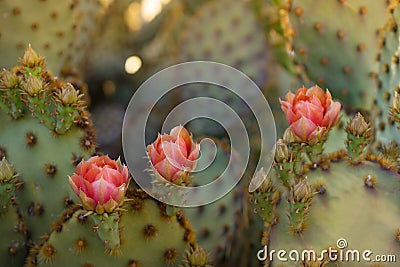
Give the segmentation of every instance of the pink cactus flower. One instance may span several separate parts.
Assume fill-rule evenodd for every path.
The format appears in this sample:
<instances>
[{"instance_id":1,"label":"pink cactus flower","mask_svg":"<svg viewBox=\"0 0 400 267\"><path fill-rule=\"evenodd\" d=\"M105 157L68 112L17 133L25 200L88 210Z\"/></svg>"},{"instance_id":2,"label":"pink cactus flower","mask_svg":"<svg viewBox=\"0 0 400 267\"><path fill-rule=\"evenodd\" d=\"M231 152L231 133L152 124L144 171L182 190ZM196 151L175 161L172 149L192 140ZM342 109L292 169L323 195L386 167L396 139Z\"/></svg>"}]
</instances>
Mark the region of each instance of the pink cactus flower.
<instances>
[{"instance_id":1,"label":"pink cactus flower","mask_svg":"<svg viewBox=\"0 0 400 267\"><path fill-rule=\"evenodd\" d=\"M342 105L338 102L333 101L329 90L324 91L318 86L316 85L308 89L304 87L297 90L296 95L291 92L286 94L285 101L280 99L281 108L282 108L290 125L290 129L299 140L297 141L308 142L319 138L330 130L337 120Z\"/></svg>"},{"instance_id":2,"label":"pink cactus flower","mask_svg":"<svg viewBox=\"0 0 400 267\"><path fill-rule=\"evenodd\" d=\"M124 196L129 183L129 175L128 168L121 163L119 159L116 161L111 159L107 156L95 156L86 161L81 161L77 166L74 174L69 177L70 186L80 199L85 209L89 211L94 211L99 214L105 213L111 213L124 202Z\"/></svg>"},{"instance_id":3,"label":"pink cactus flower","mask_svg":"<svg viewBox=\"0 0 400 267\"><path fill-rule=\"evenodd\" d=\"M157 141L147 146L147 152L151 162L154 171L160 176L168 181L178 184L180 184L188 179L189 174L194 170L198 156L199 158L200 145L193 142L192 137L186 129L182 126L177 126L172 129L169 134L158 135Z\"/></svg>"}]
</instances>

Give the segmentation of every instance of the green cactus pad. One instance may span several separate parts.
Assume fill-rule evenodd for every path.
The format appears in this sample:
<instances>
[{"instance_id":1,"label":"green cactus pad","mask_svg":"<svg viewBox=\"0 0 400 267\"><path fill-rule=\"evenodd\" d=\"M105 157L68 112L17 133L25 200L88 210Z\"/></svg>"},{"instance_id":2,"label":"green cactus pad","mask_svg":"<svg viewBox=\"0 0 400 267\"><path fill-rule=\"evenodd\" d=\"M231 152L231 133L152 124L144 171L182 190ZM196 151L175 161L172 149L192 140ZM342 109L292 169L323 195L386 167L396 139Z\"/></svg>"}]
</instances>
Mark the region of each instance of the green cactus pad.
<instances>
[{"instance_id":1,"label":"green cactus pad","mask_svg":"<svg viewBox=\"0 0 400 267\"><path fill-rule=\"evenodd\" d=\"M0 234L2 237L2 242L0 242L0 260L5 266L18 267L23 264L25 255L27 254L27 246L26 239L27 232L24 221L21 215L18 207L17 198L15 194L19 187L19 182L16 178L16 174L14 169L4 158L0 163L0 206ZM6 173L5 175L4 163L8 165L10 171L8 176ZM4 177L9 176L9 178Z\"/></svg>"},{"instance_id":2,"label":"green cactus pad","mask_svg":"<svg viewBox=\"0 0 400 267\"><path fill-rule=\"evenodd\" d=\"M382 169L378 164L367 161L357 166L349 165L346 161L332 162L330 169L326 171L320 170L310 171L306 174L311 185L319 185L323 184L326 191L317 190L320 194L315 195L307 217L307 225L301 235L290 234L288 230L289 221L285 214L288 209L288 203L282 200L278 207L280 214L278 224L272 228L269 250L276 249L286 249L288 252L293 249L301 250L314 248L319 254L324 249L337 246L336 241L341 238L345 238L348 244L347 249L371 250L375 255L379 254L386 255L393 254L398 258L400 254L399 245L396 240L396 232L399 227L400 209L398 204L400 199L399 186L400 176L390 171ZM360 262L340 263L340 266L359 266ZM372 187L367 177L376 177L376 181ZM275 260L271 266L280 266L285 263ZM363 266L369 263L363 262Z\"/></svg>"},{"instance_id":3,"label":"green cactus pad","mask_svg":"<svg viewBox=\"0 0 400 267\"><path fill-rule=\"evenodd\" d=\"M0 125L6 125L0 132L0 145L19 172L20 176L24 183L22 189L18 192L19 204L33 240L38 240L39 236L50 230L50 224L72 201L71 197L73 194L68 182L68 175L74 172L75 167L74 164L80 161L80 159L89 157L93 151L82 148L82 141L84 143L86 132L76 127L70 130L67 134L60 136L55 135L51 132L35 118L28 116L15 121L10 121L4 113L0 113Z\"/></svg>"},{"instance_id":4,"label":"green cactus pad","mask_svg":"<svg viewBox=\"0 0 400 267\"><path fill-rule=\"evenodd\" d=\"M376 92L371 74L375 73L377 68L375 57L379 50L377 30L383 26L389 15L388 4L393 1L378 1L372 0L368 1L348 0L343 1L331 0L324 1L312 0L289 0L283 6L287 16L282 19L283 27L288 38L291 39L290 46L293 51L293 59L313 82L330 89L334 97L341 99L342 103L352 108L363 108L371 106Z\"/></svg>"},{"instance_id":5,"label":"green cactus pad","mask_svg":"<svg viewBox=\"0 0 400 267\"><path fill-rule=\"evenodd\" d=\"M113 250L107 249L107 244L102 241L94 230L96 226L90 218L82 216L87 212L79 208L65 213L58 221L61 230L53 232L41 246L32 249L27 266L36 266L31 263L37 260L39 266L122 266L140 266L144 267L165 266L180 266L184 261L185 252L197 246L194 240L193 231L185 218L182 214L172 217L165 216L165 206L148 197L145 193L139 190L132 190L126 194L131 200L125 203L124 210L120 214L119 228L121 241L119 249Z\"/></svg>"},{"instance_id":6,"label":"green cactus pad","mask_svg":"<svg viewBox=\"0 0 400 267\"><path fill-rule=\"evenodd\" d=\"M5 157L12 162L19 173L19 177L22 181L22 188L17 193L19 208L33 241L37 242L40 236L51 230L51 222L67 207L73 203L68 178L74 171L75 167L83 158L87 158L94 153L95 144L91 121L79 94L70 84L65 84L46 71L44 61L29 47L20 61L22 65L16 67L10 72L3 70L0 82L0 91L2 102L0 116L0 123L2 127L0 131L0 145L1 157ZM8 78L11 73L16 77L17 81L10 83ZM8 93L13 91L12 98Z\"/></svg>"},{"instance_id":7,"label":"green cactus pad","mask_svg":"<svg viewBox=\"0 0 400 267\"><path fill-rule=\"evenodd\" d=\"M398 28L400 17L400 5L392 11L393 12L384 29L384 33L381 40L381 50L378 56L379 62L379 70L377 82L378 91L376 101L376 119L375 123L376 133L376 140L380 142L383 145L387 145L392 140L398 142L400 134L397 123L390 117L390 107L392 104L394 93L395 91L399 91L400 86L399 51L400 47L399 36L400 36Z\"/></svg>"},{"instance_id":8,"label":"green cactus pad","mask_svg":"<svg viewBox=\"0 0 400 267\"><path fill-rule=\"evenodd\" d=\"M1 1L2 9L2 15L0 19L0 49L7 52L2 54L0 61L0 66L10 68L16 64L18 58L29 43L36 47L39 53L46 55L49 67L55 74L59 75L64 63L77 68L81 62L93 39L93 35L98 25L100 6L99 1L92 0L78 1L67 0L57 1L34 1L12 0Z\"/></svg>"},{"instance_id":9,"label":"green cactus pad","mask_svg":"<svg viewBox=\"0 0 400 267\"><path fill-rule=\"evenodd\" d=\"M210 259L216 264L230 257L230 250L234 236L238 219L238 213L242 208L243 193L240 188L235 188L222 198L212 203L202 206L194 208L183 208L182 211L189 219L197 231L198 242L206 251L210 253ZM230 154L223 149L223 145L219 144L217 155L211 166L198 174L194 173L193 182L196 185L204 185L211 182L219 176L226 167L229 161ZM234 177L241 171L236 168L233 168L228 171L232 172L231 176ZM224 186L223 183L228 183L227 179L221 179L219 186ZM205 155L207 154L203 147L201 152ZM208 194L214 194L211 190Z\"/></svg>"},{"instance_id":10,"label":"green cactus pad","mask_svg":"<svg viewBox=\"0 0 400 267\"><path fill-rule=\"evenodd\" d=\"M200 7L191 20L187 24L184 29L181 36L177 52L177 56L179 60L184 62L190 60L210 60L226 64L236 68L248 75L260 86L265 82L266 78L265 72L268 59L268 53L267 44L259 24L250 6L243 1L232 4L227 0L221 1L212 1Z\"/></svg>"}]
</instances>

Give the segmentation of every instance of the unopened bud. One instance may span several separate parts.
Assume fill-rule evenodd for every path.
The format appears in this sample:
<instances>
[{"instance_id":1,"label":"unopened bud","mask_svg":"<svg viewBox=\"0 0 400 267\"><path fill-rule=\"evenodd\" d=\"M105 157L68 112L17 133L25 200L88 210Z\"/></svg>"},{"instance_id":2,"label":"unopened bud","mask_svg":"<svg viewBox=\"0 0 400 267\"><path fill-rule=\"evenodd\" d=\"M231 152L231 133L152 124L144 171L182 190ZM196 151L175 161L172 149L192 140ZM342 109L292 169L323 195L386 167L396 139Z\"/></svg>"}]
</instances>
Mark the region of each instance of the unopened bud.
<instances>
[{"instance_id":1,"label":"unopened bud","mask_svg":"<svg viewBox=\"0 0 400 267\"><path fill-rule=\"evenodd\" d=\"M297 139L295 135L293 132L290 128L289 126L285 131L283 135L283 142L287 144L293 143L297 141L298 137Z\"/></svg>"},{"instance_id":2,"label":"unopened bud","mask_svg":"<svg viewBox=\"0 0 400 267\"><path fill-rule=\"evenodd\" d=\"M298 202L299 202L305 199L305 200L310 198L313 196L311 187L309 183L308 182L308 178L306 177L302 179L296 184L295 184L292 190L293 190L293 196L295 201Z\"/></svg>"},{"instance_id":3,"label":"unopened bud","mask_svg":"<svg viewBox=\"0 0 400 267\"><path fill-rule=\"evenodd\" d=\"M187 252L186 256L186 260L188 265L191 266L208 267L209 258L207 253L205 252L203 248L199 247L195 248L197 249L192 249L191 252Z\"/></svg>"},{"instance_id":4,"label":"unopened bud","mask_svg":"<svg viewBox=\"0 0 400 267\"><path fill-rule=\"evenodd\" d=\"M78 91L74 88L72 84L68 83L65 88L64 87L58 95L59 100L65 105L70 105L77 104L79 101L82 95L79 95L79 91Z\"/></svg>"},{"instance_id":5,"label":"unopened bud","mask_svg":"<svg viewBox=\"0 0 400 267\"><path fill-rule=\"evenodd\" d=\"M40 66L43 67L44 63L44 58L40 56L32 49L31 45L29 45L23 56L20 59L20 63L25 67L33 68L36 67Z\"/></svg>"},{"instance_id":6,"label":"unopened bud","mask_svg":"<svg viewBox=\"0 0 400 267\"><path fill-rule=\"evenodd\" d=\"M7 158L3 158L0 162L0 182L2 183L6 183L12 181L15 177L15 171L11 164L5 159Z\"/></svg>"},{"instance_id":7,"label":"unopened bud","mask_svg":"<svg viewBox=\"0 0 400 267\"><path fill-rule=\"evenodd\" d=\"M357 113L348 123L345 129L346 132L353 135L357 137L361 137L362 136L370 130L369 124L365 121L364 117L359 113Z\"/></svg>"},{"instance_id":8,"label":"unopened bud","mask_svg":"<svg viewBox=\"0 0 400 267\"><path fill-rule=\"evenodd\" d=\"M4 87L6 89L12 89L18 87L19 83L19 81L18 77L14 72L4 69L3 70L0 75L1 75L0 83L0 87Z\"/></svg>"},{"instance_id":9,"label":"unopened bud","mask_svg":"<svg viewBox=\"0 0 400 267\"><path fill-rule=\"evenodd\" d=\"M289 161L290 159L289 151L288 147L284 141L282 140L284 139L278 139L277 143L276 141L275 161L279 163L283 163Z\"/></svg>"},{"instance_id":10,"label":"unopened bud","mask_svg":"<svg viewBox=\"0 0 400 267\"><path fill-rule=\"evenodd\" d=\"M398 92L396 91L394 91L394 95L393 99L392 104L393 109L398 112L400 111L400 96Z\"/></svg>"},{"instance_id":11,"label":"unopened bud","mask_svg":"<svg viewBox=\"0 0 400 267\"><path fill-rule=\"evenodd\" d=\"M309 145L314 145L321 142L325 142L327 135L328 132L326 128L318 126L316 130L311 134L310 135L310 139L308 142Z\"/></svg>"},{"instance_id":12,"label":"unopened bud","mask_svg":"<svg viewBox=\"0 0 400 267\"><path fill-rule=\"evenodd\" d=\"M260 192L268 192L273 191L274 187L273 188L273 183L271 179L266 172L263 167L261 169L256 172L253 179L257 181L262 181L261 185L260 186L257 190Z\"/></svg>"},{"instance_id":13,"label":"unopened bud","mask_svg":"<svg viewBox=\"0 0 400 267\"><path fill-rule=\"evenodd\" d=\"M35 96L45 89L44 88L43 83L41 79L31 74L29 74L29 75L26 82L23 85L23 89L31 96Z\"/></svg>"}]
</instances>

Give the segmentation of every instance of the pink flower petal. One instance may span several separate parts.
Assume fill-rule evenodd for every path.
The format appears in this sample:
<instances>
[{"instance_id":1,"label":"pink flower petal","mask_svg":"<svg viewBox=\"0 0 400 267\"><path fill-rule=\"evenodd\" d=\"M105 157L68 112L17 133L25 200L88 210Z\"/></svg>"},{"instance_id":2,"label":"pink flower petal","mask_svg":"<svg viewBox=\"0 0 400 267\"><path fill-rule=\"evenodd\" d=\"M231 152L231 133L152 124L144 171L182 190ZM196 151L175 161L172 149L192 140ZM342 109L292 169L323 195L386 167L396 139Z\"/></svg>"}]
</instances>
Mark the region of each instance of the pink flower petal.
<instances>
[{"instance_id":1,"label":"pink flower petal","mask_svg":"<svg viewBox=\"0 0 400 267\"><path fill-rule=\"evenodd\" d=\"M196 161L198 159L200 151L200 144L196 144L193 148L188 157L188 160L192 161Z\"/></svg>"},{"instance_id":2,"label":"pink flower petal","mask_svg":"<svg viewBox=\"0 0 400 267\"><path fill-rule=\"evenodd\" d=\"M84 179L90 182L92 182L99 179L100 177L101 169L95 165L91 165L88 170L85 176L84 175Z\"/></svg>"},{"instance_id":3,"label":"pink flower petal","mask_svg":"<svg viewBox=\"0 0 400 267\"><path fill-rule=\"evenodd\" d=\"M315 96L313 97L317 97L320 101L321 105L324 106L326 101L326 99L325 92L317 85L315 85L307 90L306 95L310 97Z\"/></svg>"},{"instance_id":4,"label":"pink flower petal","mask_svg":"<svg viewBox=\"0 0 400 267\"><path fill-rule=\"evenodd\" d=\"M338 102L332 101L331 105L325 115L322 122L322 126L327 127L325 128L329 129L333 126L337 119L340 112L341 105L340 102Z\"/></svg>"},{"instance_id":5,"label":"pink flower petal","mask_svg":"<svg viewBox=\"0 0 400 267\"><path fill-rule=\"evenodd\" d=\"M179 168L186 165L188 160L187 159L185 155L183 155L178 144L170 142L163 142L163 146L164 152L166 156L166 160L168 160L169 161L171 165L173 165L177 168Z\"/></svg>"},{"instance_id":6,"label":"pink flower petal","mask_svg":"<svg viewBox=\"0 0 400 267\"><path fill-rule=\"evenodd\" d=\"M324 110L322 106L317 106L310 102L301 101L297 103L295 107L296 113L309 119L314 122L314 124L318 125L322 123L323 115Z\"/></svg>"},{"instance_id":7,"label":"pink flower petal","mask_svg":"<svg viewBox=\"0 0 400 267\"><path fill-rule=\"evenodd\" d=\"M283 100L281 103L281 107L284 112L286 116L287 120L289 123L290 124L300 119L301 115L302 114L296 114L293 110L291 106L286 106L286 102L285 104Z\"/></svg>"},{"instance_id":8,"label":"pink flower petal","mask_svg":"<svg viewBox=\"0 0 400 267\"><path fill-rule=\"evenodd\" d=\"M286 101L290 103L292 103L294 99L295 95L296 94L294 94L290 91L286 94L285 99Z\"/></svg>"},{"instance_id":9,"label":"pink flower petal","mask_svg":"<svg viewBox=\"0 0 400 267\"><path fill-rule=\"evenodd\" d=\"M118 187L119 186L123 183L124 183L122 175L119 171L108 167L104 167L102 170L100 175L107 181Z\"/></svg>"},{"instance_id":10,"label":"pink flower petal","mask_svg":"<svg viewBox=\"0 0 400 267\"><path fill-rule=\"evenodd\" d=\"M327 111L331 105L332 101L332 97L328 89L327 88L325 95L326 93L326 101L324 105L325 111Z\"/></svg>"},{"instance_id":11,"label":"pink flower petal","mask_svg":"<svg viewBox=\"0 0 400 267\"><path fill-rule=\"evenodd\" d=\"M124 184L127 184L129 179L129 171L127 166L123 166L122 173L122 179Z\"/></svg>"},{"instance_id":12,"label":"pink flower petal","mask_svg":"<svg viewBox=\"0 0 400 267\"><path fill-rule=\"evenodd\" d=\"M126 189L126 185L124 184L119 187L115 188L111 194L111 198L114 200L120 205L123 203L124 199L124 197Z\"/></svg>"},{"instance_id":13,"label":"pink flower petal","mask_svg":"<svg viewBox=\"0 0 400 267\"><path fill-rule=\"evenodd\" d=\"M315 124L309 119L303 116L299 119L299 120L290 125L290 127L294 134L298 137L304 142L307 142L308 140L309 135L317 128L317 125Z\"/></svg>"},{"instance_id":14,"label":"pink flower petal","mask_svg":"<svg viewBox=\"0 0 400 267\"><path fill-rule=\"evenodd\" d=\"M92 183L93 193L93 199L99 203L100 204L102 204L106 202L110 199L112 191L114 190L115 186L104 179L102 178L100 178L100 179Z\"/></svg>"},{"instance_id":15,"label":"pink flower petal","mask_svg":"<svg viewBox=\"0 0 400 267\"><path fill-rule=\"evenodd\" d=\"M297 102L302 101L307 101L309 98L310 97L306 96L307 88L303 87L299 89L298 89L292 102L292 106L296 105Z\"/></svg>"},{"instance_id":16,"label":"pink flower petal","mask_svg":"<svg viewBox=\"0 0 400 267\"><path fill-rule=\"evenodd\" d=\"M82 188L83 181L82 183L82 177L76 174L73 175L69 177L69 182L72 189L75 193L75 194L79 195L80 189L81 188Z\"/></svg>"},{"instance_id":17,"label":"pink flower petal","mask_svg":"<svg viewBox=\"0 0 400 267\"><path fill-rule=\"evenodd\" d=\"M154 169L163 177L167 180L170 181L177 171L181 170L172 165L165 159L154 166Z\"/></svg>"}]
</instances>

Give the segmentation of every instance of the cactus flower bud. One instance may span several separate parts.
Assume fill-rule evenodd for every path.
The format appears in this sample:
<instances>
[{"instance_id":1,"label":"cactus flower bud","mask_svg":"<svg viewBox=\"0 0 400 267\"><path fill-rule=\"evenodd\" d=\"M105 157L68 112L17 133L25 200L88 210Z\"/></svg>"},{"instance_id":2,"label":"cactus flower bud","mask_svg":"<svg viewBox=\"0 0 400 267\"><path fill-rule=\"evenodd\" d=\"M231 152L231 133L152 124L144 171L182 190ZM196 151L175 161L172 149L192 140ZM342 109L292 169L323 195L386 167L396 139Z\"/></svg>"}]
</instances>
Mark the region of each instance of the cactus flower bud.
<instances>
[{"instance_id":1,"label":"cactus flower bud","mask_svg":"<svg viewBox=\"0 0 400 267\"><path fill-rule=\"evenodd\" d=\"M78 104L82 95L79 95L79 91L74 88L72 84L68 83L65 88L64 88L59 92L57 96L60 101L65 105L71 105Z\"/></svg>"},{"instance_id":2,"label":"cactus flower bud","mask_svg":"<svg viewBox=\"0 0 400 267\"><path fill-rule=\"evenodd\" d=\"M333 101L331 95L327 89L325 93L319 86L314 86L308 89L304 87L301 88L294 94L290 92L286 94L285 101L280 100L281 107L285 114L293 133L298 139L298 141L307 143L312 140L314 141L327 133L336 122L342 105L338 102Z\"/></svg>"},{"instance_id":3,"label":"cactus flower bud","mask_svg":"<svg viewBox=\"0 0 400 267\"><path fill-rule=\"evenodd\" d=\"M209 257L207 253L203 248L199 247L198 247L195 249L191 248L191 250L189 253L187 250L186 255L186 264L183 265L184 267L189 266L208 267L210 267L212 266L208 264L209 260Z\"/></svg>"},{"instance_id":4,"label":"cactus flower bud","mask_svg":"<svg viewBox=\"0 0 400 267\"><path fill-rule=\"evenodd\" d=\"M9 182L15 178L15 171L11 164L5 159L7 158L3 158L0 162L0 182L5 183Z\"/></svg>"},{"instance_id":5,"label":"cactus flower bud","mask_svg":"<svg viewBox=\"0 0 400 267\"><path fill-rule=\"evenodd\" d=\"M23 84L23 88L28 95L31 96L35 96L44 90L44 88L43 81L39 78L31 74L29 74L29 75L26 82Z\"/></svg>"},{"instance_id":6,"label":"cactus flower bud","mask_svg":"<svg viewBox=\"0 0 400 267\"><path fill-rule=\"evenodd\" d=\"M187 181L189 175L194 169L199 155L200 145L193 142L192 137L186 129L182 126L177 126L172 129L169 134L158 135L157 141L147 146L147 152L151 162L154 171L163 178L168 181L178 184Z\"/></svg>"},{"instance_id":7,"label":"cactus flower bud","mask_svg":"<svg viewBox=\"0 0 400 267\"><path fill-rule=\"evenodd\" d=\"M298 138L294 135L293 131L289 128L287 128L284 133L282 138L284 143L286 144L290 144L296 142L297 139L298 141Z\"/></svg>"},{"instance_id":8,"label":"cactus flower bud","mask_svg":"<svg viewBox=\"0 0 400 267\"><path fill-rule=\"evenodd\" d=\"M95 156L86 161L81 161L76 168L75 173L68 178L73 191L79 196L85 209L89 211L94 211L98 214L107 213L112 213L117 208L122 205L124 201L124 197L129 181L129 177L128 168L121 163L119 159L115 161L106 156Z\"/></svg>"},{"instance_id":9,"label":"cactus flower bud","mask_svg":"<svg viewBox=\"0 0 400 267\"><path fill-rule=\"evenodd\" d=\"M280 163L284 163L285 162L290 161L290 156L288 147L282 139L278 139L277 143L276 141L275 161Z\"/></svg>"},{"instance_id":10,"label":"cactus flower bud","mask_svg":"<svg viewBox=\"0 0 400 267\"><path fill-rule=\"evenodd\" d=\"M293 190L293 196L295 201L298 202L303 202L308 200L312 198L313 196L312 190L307 177L301 179L298 183L294 185Z\"/></svg>"},{"instance_id":11,"label":"cactus flower bud","mask_svg":"<svg viewBox=\"0 0 400 267\"><path fill-rule=\"evenodd\" d=\"M390 115L391 119L398 123L400 122L400 95L397 90L395 90L391 108L390 113Z\"/></svg>"},{"instance_id":12,"label":"cactus flower bud","mask_svg":"<svg viewBox=\"0 0 400 267\"><path fill-rule=\"evenodd\" d=\"M8 89L12 89L18 87L19 83L19 81L18 77L14 72L4 69L3 70L0 75L1 75L0 83L0 87L2 87Z\"/></svg>"},{"instance_id":13,"label":"cactus flower bud","mask_svg":"<svg viewBox=\"0 0 400 267\"><path fill-rule=\"evenodd\" d=\"M400 110L400 96L398 92L396 91L394 91L394 95L392 103L393 110L394 109L398 111Z\"/></svg>"},{"instance_id":14,"label":"cactus flower bud","mask_svg":"<svg viewBox=\"0 0 400 267\"><path fill-rule=\"evenodd\" d=\"M365 120L363 116L359 113L357 113L348 123L345 129L346 132L351 134L355 136L356 137L361 137L369 131L370 131L370 127L368 123Z\"/></svg>"},{"instance_id":15,"label":"cactus flower bud","mask_svg":"<svg viewBox=\"0 0 400 267\"><path fill-rule=\"evenodd\" d=\"M31 45L29 45L23 56L20 59L20 61L21 65L22 65L29 68L40 67L44 67L44 58L40 56L32 49Z\"/></svg>"}]
</instances>

